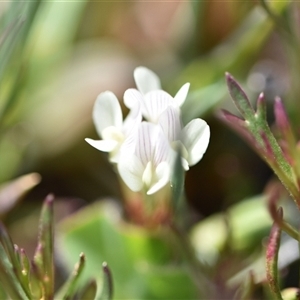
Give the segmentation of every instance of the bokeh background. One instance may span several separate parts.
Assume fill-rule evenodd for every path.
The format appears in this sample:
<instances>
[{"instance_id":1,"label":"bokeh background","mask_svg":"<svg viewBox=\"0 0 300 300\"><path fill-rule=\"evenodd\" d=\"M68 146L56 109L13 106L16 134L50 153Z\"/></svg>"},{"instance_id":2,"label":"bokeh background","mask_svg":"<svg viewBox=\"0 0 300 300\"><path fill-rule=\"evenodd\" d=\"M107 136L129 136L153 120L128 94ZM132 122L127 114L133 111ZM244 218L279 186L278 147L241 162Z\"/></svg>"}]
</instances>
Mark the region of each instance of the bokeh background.
<instances>
[{"instance_id":1,"label":"bokeh background","mask_svg":"<svg viewBox=\"0 0 300 300\"><path fill-rule=\"evenodd\" d=\"M218 119L218 112L223 108L236 112L229 97L224 76L227 70L241 83L253 103L261 91L265 93L269 106L268 119L273 120L272 104L275 96L281 96L296 128L300 120L297 116L299 109L299 47L299 3L290 1L269 1L269 6L279 19L274 18L263 8L262 1L41 1L34 2L1 2L0 79L1 136L0 141L0 182L7 183L20 176L33 172L40 174L41 181L14 207L2 213L3 217L16 241L23 246L36 235L35 223L41 202L49 192L57 196L57 220L100 198L123 199L115 172L107 160L107 156L91 147L84 141L84 137L97 138L91 115L94 102L98 94L107 90L113 91L121 101L125 90L134 86L133 71L135 67L142 65L152 69L162 79L163 87L173 95L186 81L191 83L190 95L183 107L184 123L196 117L204 118L211 126L211 141L207 152L199 163L188 171L186 178L186 196L197 220L218 212L247 197L260 194L273 175L269 169L246 143ZM30 187L29 182L21 191ZM23 229L20 235L20 223Z\"/></svg>"}]
</instances>

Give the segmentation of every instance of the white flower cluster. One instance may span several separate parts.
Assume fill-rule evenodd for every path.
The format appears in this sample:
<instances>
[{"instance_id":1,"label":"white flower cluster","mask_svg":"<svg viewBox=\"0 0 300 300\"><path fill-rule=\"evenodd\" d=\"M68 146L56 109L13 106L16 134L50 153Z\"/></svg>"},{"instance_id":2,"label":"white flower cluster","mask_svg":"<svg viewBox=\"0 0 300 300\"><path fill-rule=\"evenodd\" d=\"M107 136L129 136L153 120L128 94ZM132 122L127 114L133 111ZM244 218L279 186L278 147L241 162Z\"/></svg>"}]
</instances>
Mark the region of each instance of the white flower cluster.
<instances>
[{"instance_id":1,"label":"white flower cluster","mask_svg":"<svg viewBox=\"0 0 300 300\"><path fill-rule=\"evenodd\" d=\"M102 140L85 139L89 144L101 151L108 152L111 162L116 163L120 176L129 188L133 191L145 190L149 195L158 191L169 182L178 146L182 156L182 166L186 170L200 160L208 147L210 135L210 129L205 121L198 118L191 121L186 126L182 125L180 108L186 99L189 88L189 83L184 84L174 97L162 90L160 80L154 72L144 67L137 67L134 72L134 77L137 89L127 89L124 95L124 104L130 111L124 121L121 108L118 100L112 92L108 91L101 93L97 98L93 111L93 118L96 129Z\"/></svg>"}]
</instances>

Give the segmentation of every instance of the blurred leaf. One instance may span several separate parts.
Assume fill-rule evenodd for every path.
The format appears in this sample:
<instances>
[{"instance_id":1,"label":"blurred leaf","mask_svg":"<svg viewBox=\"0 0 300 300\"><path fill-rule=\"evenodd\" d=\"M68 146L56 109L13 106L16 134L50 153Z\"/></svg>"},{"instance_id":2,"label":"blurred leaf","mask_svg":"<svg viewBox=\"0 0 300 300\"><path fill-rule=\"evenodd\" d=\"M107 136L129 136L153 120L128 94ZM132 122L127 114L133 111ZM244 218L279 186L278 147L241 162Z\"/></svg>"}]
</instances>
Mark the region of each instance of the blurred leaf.
<instances>
[{"instance_id":1,"label":"blurred leaf","mask_svg":"<svg viewBox=\"0 0 300 300\"><path fill-rule=\"evenodd\" d=\"M182 166L180 149L179 151L178 149L176 156L174 167L172 174L171 182L172 196L172 203L175 214L179 209L182 203L181 202L183 199L184 188L185 172Z\"/></svg>"},{"instance_id":2,"label":"blurred leaf","mask_svg":"<svg viewBox=\"0 0 300 300\"><path fill-rule=\"evenodd\" d=\"M94 300L96 296L97 290L97 285L95 280L92 280L85 285L81 294L79 297L80 300Z\"/></svg>"},{"instance_id":3,"label":"blurred leaf","mask_svg":"<svg viewBox=\"0 0 300 300\"><path fill-rule=\"evenodd\" d=\"M99 300L112 300L113 294L113 279L111 271L108 266L107 263L104 262L102 265L103 275L103 281L101 294L98 296Z\"/></svg>"},{"instance_id":4,"label":"blurred leaf","mask_svg":"<svg viewBox=\"0 0 300 300\"><path fill-rule=\"evenodd\" d=\"M39 227L38 248L41 247L40 252L42 264L41 266L42 276L42 281L44 288L44 295L45 299L50 299L53 297L54 289L54 247L53 243L54 243L53 229L54 225L53 212L53 207L54 195L48 195L45 199L43 205L40 218Z\"/></svg>"},{"instance_id":5,"label":"blurred leaf","mask_svg":"<svg viewBox=\"0 0 300 300\"><path fill-rule=\"evenodd\" d=\"M18 202L23 195L29 190L35 186L39 183L41 178L39 174L35 173L29 173L31 174L24 175L18 178L7 183L3 183L0 187L0 217L2 216L11 210Z\"/></svg>"},{"instance_id":6,"label":"blurred leaf","mask_svg":"<svg viewBox=\"0 0 300 300\"><path fill-rule=\"evenodd\" d=\"M254 62L257 55L262 48L266 40L274 27L273 22L261 7L257 6L250 11L248 15L241 24L225 41L221 43L207 55L201 57L192 61L183 71L181 75L177 78L178 86L183 82L191 82L191 92L196 93L196 98L194 96L187 100L188 105L183 106L184 118L185 122L199 116L222 100L226 90L222 86L224 73L227 71L237 74L246 75L250 67ZM272 8L274 12L280 14L286 9L290 1L272 1Z\"/></svg>"},{"instance_id":7,"label":"blurred leaf","mask_svg":"<svg viewBox=\"0 0 300 300\"><path fill-rule=\"evenodd\" d=\"M28 298L24 292L14 272L14 268L17 267L15 264L13 265L7 256L3 247L1 243L0 246L0 258L1 256L0 263L0 284L5 290L11 298L12 299L20 300L24 300L28 299Z\"/></svg>"},{"instance_id":8,"label":"blurred leaf","mask_svg":"<svg viewBox=\"0 0 300 300\"><path fill-rule=\"evenodd\" d=\"M245 72L246 67L260 50L274 26L273 22L261 7L257 6L250 11L248 15L237 29L222 43L217 46L209 55L191 62L178 79L179 82L190 82L193 89L197 89L204 86L211 84L216 81L221 79L226 71L238 73ZM281 13L286 9L290 1L272 1L274 12Z\"/></svg>"},{"instance_id":9,"label":"blurred leaf","mask_svg":"<svg viewBox=\"0 0 300 300\"><path fill-rule=\"evenodd\" d=\"M162 237L157 233L148 231L142 228L124 223L120 220L120 213L117 208L110 203L103 202L91 205L61 223L58 228L59 236L60 249L63 249L61 254L69 269L74 263L78 250L83 251L88 257L86 268L84 274L85 281L92 276L99 274L99 266L101 266L103 261L107 261L113 273L114 287L114 298L149 299L164 299L165 294L170 299L196 299L196 291L194 286L186 271L179 266L171 266L172 272L168 272L171 262L171 254L174 250L171 249L167 239ZM152 283L154 284L153 278L160 275L161 281L153 290ZM184 288L176 289L180 282L184 283ZM181 289L180 293L177 291Z\"/></svg>"},{"instance_id":10,"label":"blurred leaf","mask_svg":"<svg viewBox=\"0 0 300 300\"><path fill-rule=\"evenodd\" d=\"M34 55L41 59L56 54L61 51L65 51L70 46L74 39L78 28L79 23L81 20L81 16L86 6L87 2L86 0L75 2L58 0L60 1L45 1L38 15L32 31L31 41L33 49L32 50Z\"/></svg>"},{"instance_id":11,"label":"blurred leaf","mask_svg":"<svg viewBox=\"0 0 300 300\"><path fill-rule=\"evenodd\" d=\"M227 92L222 80L218 82L211 84L197 90L191 91L188 96L182 107L182 116L184 124L188 123L191 120L207 113L215 107L225 96Z\"/></svg>"},{"instance_id":12,"label":"blurred leaf","mask_svg":"<svg viewBox=\"0 0 300 300\"><path fill-rule=\"evenodd\" d=\"M73 299L74 296L77 291L77 287L78 281L81 275L84 268L85 262L85 257L83 253L82 254L81 252L80 257L78 264L77 262L73 271L73 272L69 278L55 295L56 300L57 299L65 299L63 300Z\"/></svg>"},{"instance_id":13,"label":"blurred leaf","mask_svg":"<svg viewBox=\"0 0 300 300\"><path fill-rule=\"evenodd\" d=\"M264 236L266 236L270 227L272 222L265 204L265 197L261 196L257 196L243 201L230 207L226 213L231 233L232 241L230 244L233 250L240 251L255 248ZM228 234L224 214L221 213L212 215L195 225L191 232L191 239L196 251L197 255L200 259L212 264L217 260L226 242Z\"/></svg>"}]
</instances>

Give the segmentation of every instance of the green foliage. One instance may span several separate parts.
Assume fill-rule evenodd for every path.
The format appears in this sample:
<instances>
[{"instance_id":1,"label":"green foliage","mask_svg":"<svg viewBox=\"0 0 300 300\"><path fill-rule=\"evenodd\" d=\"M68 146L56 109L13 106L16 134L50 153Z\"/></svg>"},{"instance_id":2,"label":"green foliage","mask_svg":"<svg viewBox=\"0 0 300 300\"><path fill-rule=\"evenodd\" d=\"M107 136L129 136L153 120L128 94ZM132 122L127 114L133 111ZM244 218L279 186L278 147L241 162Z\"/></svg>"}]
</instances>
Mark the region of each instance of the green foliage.
<instances>
[{"instance_id":1,"label":"green foliage","mask_svg":"<svg viewBox=\"0 0 300 300\"><path fill-rule=\"evenodd\" d=\"M1 223L0 232L0 252L1 256L0 265L0 275L1 281L0 290L4 298L9 299L31 300L32 299L43 299L48 300L53 299L88 299L86 297L91 297L89 299L95 299L108 300L112 299L112 278L107 264L103 265L103 287L96 298L96 284L94 281L86 284L83 288L81 294L79 293L78 280L82 273L85 263L84 253L80 255L80 259L69 279L57 294L55 294L54 283L55 283L54 272L54 250L53 246L54 240L53 226L54 228L53 205L54 196L50 195L44 201L39 224L39 234L35 254L31 263L24 250L13 244L10 237Z\"/></svg>"},{"instance_id":2,"label":"green foliage","mask_svg":"<svg viewBox=\"0 0 300 300\"><path fill-rule=\"evenodd\" d=\"M172 261L172 240L168 239L166 235L155 231L150 232L140 227L124 223L120 218L118 208L110 202L106 203L104 202L91 205L60 224L59 231L59 244L64 260L68 266L72 265L76 259L76 253L80 249L85 252L88 258L83 278L85 282L92 276L95 276L99 271L99 264L103 261L107 261L113 273L114 284L115 288L115 298L160 299L194 299L196 296L196 290L188 274L186 269L182 263Z\"/></svg>"},{"instance_id":3,"label":"green foliage","mask_svg":"<svg viewBox=\"0 0 300 300\"><path fill-rule=\"evenodd\" d=\"M281 82L288 81L289 94L284 89L287 109L297 122L299 114L298 102L300 69L298 27L294 17L299 8L297 1L260 1L220 2L216 9L214 1L181 2L175 8L150 10L163 3L152 3L151 9L141 2L96 2L84 1L12 1L0 11L0 217L11 227L19 215L11 211L25 193L40 182L39 171L45 179L37 195L47 190L90 200L109 194L119 195L114 172L106 162L106 158L100 157L85 146L83 140L91 124L91 107L97 94L112 87L117 88L121 100L121 91L133 85L126 77L136 65L146 64L165 76L165 83L175 89L187 81L191 83L191 91L182 108L184 124L197 117L204 115L213 120L212 112L221 105L228 108L226 87L223 76L226 71L234 74L245 87L246 93L231 75L227 74L227 84L232 98L242 117L225 112L222 119L243 137L267 163L283 184L299 209L300 158L298 142L280 98L275 101L275 132L266 115L269 107L269 86L265 85L265 99L261 94L254 109L250 102L255 92L249 88L248 81L257 62L268 59L269 47L285 52L286 58L280 65L289 75L271 70L272 75L278 75ZM282 289L278 251L284 242L279 233L284 230L291 239L299 240L296 210L290 216L283 204L284 218L277 213L279 200L289 198L282 192L269 185L266 194L241 201L221 212L220 201L236 201L234 192L244 189L233 179L232 189L229 185L231 166L223 169L222 154L232 153L237 162L237 172L240 180L251 181L241 172L243 150L236 149L236 140L230 138L213 153L216 144L212 144L212 156L203 162L203 173L197 171L187 181L191 198L198 199L196 191L201 190L203 203L193 202L199 209L201 217L189 213L185 206L184 173L178 158L172 177L172 188L171 210L174 224L161 224L154 229L132 224L109 202L91 204L74 214L65 218L58 226L57 252L71 275L57 292L54 283L54 233L52 197L46 198L41 215L38 241L33 260L29 259L24 249L14 245L3 225L0 229L0 299L110 299L114 298L159 299L236 299L267 298L259 292L267 277L272 294L269 298L289 300L299 298L299 288ZM265 265L261 243L268 234L272 221L274 222L267 247L267 274L262 270ZM212 122L212 142L222 140L223 130ZM216 40L216 36L226 25L226 8L231 11L230 29ZM222 168L221 184L211 175L217 168ZM207 217L204 207L214 200L213 214ZM254 166L256 179L260 188L260 170ZM271 51L273 61L281 60L280 54ZM215 39L216 46L204 45L210 38ZM278 43L274 28L280 33L282 40ZM139 201L140 195L130 194L131 199ZM204 173L205 181L200 181L197 175ZM206 188L213 193L212 198L205 194ZM176 228L183 219L185 228ZM153 22L152 18L161 16L161 20ZM183 27L190 20L193 27ZM123 196L126 210L126 190ZM213 8L220 12L214 17ZM171 16L172 9L178 13ZM186 14L190 8L192 15Z\"/></svg>"}]
</instances>

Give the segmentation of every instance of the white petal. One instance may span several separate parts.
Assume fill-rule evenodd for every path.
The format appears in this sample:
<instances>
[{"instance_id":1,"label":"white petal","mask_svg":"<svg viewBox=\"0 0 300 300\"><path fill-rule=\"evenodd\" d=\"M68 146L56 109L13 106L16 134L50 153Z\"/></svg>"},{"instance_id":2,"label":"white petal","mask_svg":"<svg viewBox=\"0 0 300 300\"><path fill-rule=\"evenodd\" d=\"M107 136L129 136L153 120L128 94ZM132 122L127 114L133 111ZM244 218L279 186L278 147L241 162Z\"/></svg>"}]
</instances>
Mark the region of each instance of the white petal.
<instances>
[{"instance_id":1,"label":"white petal","mask_svg":"<svg viewBox=\"0 0 300 300\"><path fill-rule=\"evenodd\" d=\"M106 127L102 132L103 141L104 140L111 140L115 141L120 144L124 142L125 137L122 131L116 127L114 126L108 126L110 127Z\"/></svg>"},{"instance_id":2,"label":"white petal","mask_svg":"<svg viewBox=\"0 0 300 300\"><path fill-rule=\"evenodd\" d=\"M140 91L139 91L135 89L127 89L124 94L124 104L125 104L127 108L131 109L135 107L137 104L138 103L142 103L143 101L143 96Z\"/></svg>"},{"instance_id":3,"label":"white petal","mask_svg":"<svg viewBox=\"0 0 300 300\"><path fill-rule=\"evenodd\" d=\"M179 136L181 131L181 127L180 112L179 108L173 106L169 106L165 111L164 110L160 116L159 115L158 123L161 127L165 135L168 139L170 143L179 139Z\"/></svg>"},{"instance_id":4,"label":"white petal","mask_svg":"<svg viewBox=\"0 0 300 300\"><path fill-rule=\"evenodd\" d=\"M114 94L109 91L101 93L97 98L93 110L93 118L96 129L99 136L102 136L102 131L106 128L110 126L114 126L121 129L123 121L122 111L118 100Z\"/></svg>"},{"instance_id":5,"label":"white petal","mask_svg":"<svg viewBox=\"0 0 300 300\"><path fill-rule=\"evenodd\" d=\"M167 92L160 90L155 90L157 91L152 91L147 94L144 98L144 102L146 107L147 114L146 112L145 116L148 120L148 121L156 123L161 113L169 106L174 104L174 99Z\"/></svg>"},{"instance_id":6,"label":"white petal","mask_svg":"<svg viewBox=\"0 0 300 300\"><path fill-rule=\"evenodd\" d=\"M125 92L124 96L124 100L125 104L130 110L123 124L123 133L127 136L133 131L137 129L142 120L142 116L141 107L143 103L143 98L142 94L138 91L134 89L130 89Z\"/></svg>"},{"instance_id":7,"label":"white petal","mask_svg":"<svg viewBox=\"0 0 300 300\"><path fill-rule=\"evenodd\" d=\"M153 90L156 90L161 89L161 86L159 77L152 71L145 67L140 66L142 67L137 67L134 71L134 76L135 82L138 88L142 94L145 94Z\"/></svg>"},{"instance_id":8,"label":"white petal","mask_svg":"<svg viewBox=\"0 0 300 300\"><path fill-rule=\"evenodd\" d=\"M188 152L188 162L190 166L194 165L201 159L207 148L209 143L210 135L210 131L209 127L205 121L201 119L194 119L185 126L181 133L181 140L183 144Z\"/></svg>"},{"instance_id":9,"label":"white petal","mask_svg":"<svg viewBox=\"0 0 300 300\"><path fill-rule=\"evenodd\" d=\"M142 176L142 180L144 184L144 185L149 187L150 186L155 174L153 174L153 165L151 161L150 160L147 164Z\"/></svg>"},{"instance_id":10,"label":"white petal","mask_svg":"<svg viewBox=\"0 0 300 300\"><path fill-rule=\"evenodd\" d=\"M85 141L95 148L101 151L106 152L110 152L114 150L117 147L118 143L114 140L95 140L87 138L86 137Z\"/></svg>"},{"instance_id":11,"label":"white petal","mask_svg":"<svg viewBox=\"0 0 300 300\"><path fill-rule=\"evenodd\" d=\"M142 122L137 133L137 140L135 152L137 157L138 157L144 166L145 168L149 161L152 161L152 157L154 152L155 142L157 138L157 130L156 125L146 122Z\"/></svg>"},{"instance_id":12,"label":"white petal","mask_svg":"<svg viewBox=\"0 0 300 300\"><path fill-rule=\"evenodd\" d=\"M170 180L170 165L166 162L161 162L157 167L155 171L155 175L156 179L153 183L149 190L147 192L148 196L149 195L153 194L165 186Z\"/></svg>"},{"instance_id":13,"label":"white petal","mask_svg":"<svg viewBox=\"0 0 300 300\"><path fill-rule=\"evenodd\" d=\"M138 158L134 155L126 155L124 152L120 157L118 165L118 170L121 177L125 183L131 190L135 192L140 191L143 187L142 175L143 175L144 168L142 164Z\"/></svg>"},{"instance_id":14,"label":"white petal","mask_svg":"<svg viewBox=\"0 0 300 300\"><path fill-rule=\"evenodd\" d=\"M176 94L174 98L175 103L180 107L185 101L189 90L190 84L191 83L188 83L184 84Z\"/></svg>"},{"instance_id":15,"label":"white petal","mask_svg":"<svg viewBox=\"0 0 300 300\"><path fill-rule=\"evenodd\" d=\"M153 133L153 139L152 137L151 143L153 143L154 147L152 157L154 165L157 166L162 162L166 161L170 162L171 160L171 154L170 152L171 150L169 142L167 138L164 134L160 126L158 125L154 125L156 126L155 130L156 130L155 136Z\"/></svg>"}]
</instances>

